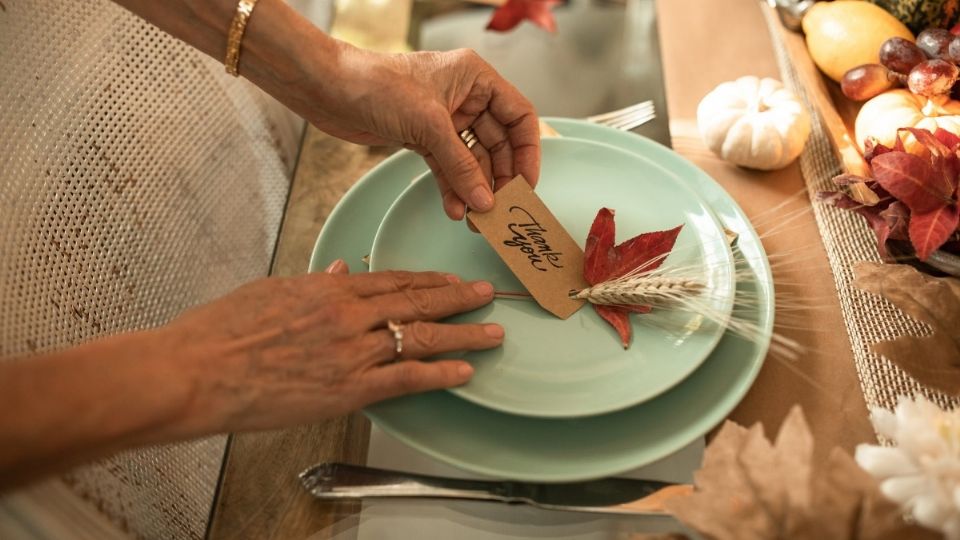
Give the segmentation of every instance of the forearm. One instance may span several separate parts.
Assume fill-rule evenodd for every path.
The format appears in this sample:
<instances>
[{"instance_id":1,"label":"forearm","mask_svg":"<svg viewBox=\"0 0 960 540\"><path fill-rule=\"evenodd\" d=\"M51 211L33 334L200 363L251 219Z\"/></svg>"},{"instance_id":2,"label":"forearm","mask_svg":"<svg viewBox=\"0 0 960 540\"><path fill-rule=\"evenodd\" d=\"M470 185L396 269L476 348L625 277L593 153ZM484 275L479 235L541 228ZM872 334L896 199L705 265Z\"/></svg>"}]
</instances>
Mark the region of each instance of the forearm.
<instances>
[{"instance_id":1,"label":"forearm","mask_svg":"<svg viewBox=\"0 0 960 540\"><path fill-rule=\"evenodd\" d=\"M164 360L163 343L149 332L116 336L50 355L0 363L0 490L132 447L187 438L203 430L196 417L189 414L196 392L196 378L186 363Z\"/></svg>"},{"instance_id":2,"label":"forearm","mask_svg":"<svg viewBox=\"0 0 960 540\"><path fill-rule=\"evenodd\" d=\"M337 84L342 51L348 46L328 36L298 14L282 0L259 0L249 20L242 41L238 67L239 73L301 115L309 119L316 114L316 110L336 105L327 102L330 88ZM114 0L118 3L163 30L222 62L226 54L227 36L239 0Z\"/></svg>"}]
</instances>

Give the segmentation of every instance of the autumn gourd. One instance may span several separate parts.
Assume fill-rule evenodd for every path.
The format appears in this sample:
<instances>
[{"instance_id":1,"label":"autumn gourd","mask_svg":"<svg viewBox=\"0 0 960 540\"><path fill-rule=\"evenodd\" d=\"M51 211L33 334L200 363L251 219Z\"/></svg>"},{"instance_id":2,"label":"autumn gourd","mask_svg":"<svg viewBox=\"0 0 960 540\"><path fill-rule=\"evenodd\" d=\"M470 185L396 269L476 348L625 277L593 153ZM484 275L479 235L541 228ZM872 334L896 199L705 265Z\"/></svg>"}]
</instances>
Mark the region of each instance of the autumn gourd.
<instances>
[{"instance_id":1,"label":"autumn gourd","mask_svg":"<svg viewBox=\"0 0 960 540\"><path fill-rule=\"evenodd\" d=\"M927 28L949 28L958 22L959 11L956 0L869 0L873 3L881 7L892 14L914 32L918 33Z\"/></svg>"},{"instance_id":2,"label":"autumn gourd","mask_svg":"<svg viewBox=\"0 0 960 540\"><path fill-rule=\"evenodd\" d=\"M960 135L960 101L953 100L946 96L938 96L930 99L917 95L904 88L885 92L864 103L856 119L855 128L857 141L863 151L866 138L873 138L883 145L892 147L896 141L898 129L904 127L924 128L934 133L938 127ZM902 137L909 151L916 143L913 135Z\"/></svg>"},{"instance_id":3,"label":"autumn gourd","mask_svg":"<svg viewBox=\"0 0 960 540\"><path fill-rule=\"evenodd\" d=\"M810 132L810 118L806 109L795 95L774 79L746 76L733 81L720 84L700 102L697 113L698 127L705 143L715 154L728 161L741 166L755 169L772 170L783 168L794 160L801 152Z\"/></svg>"}]
</instances>

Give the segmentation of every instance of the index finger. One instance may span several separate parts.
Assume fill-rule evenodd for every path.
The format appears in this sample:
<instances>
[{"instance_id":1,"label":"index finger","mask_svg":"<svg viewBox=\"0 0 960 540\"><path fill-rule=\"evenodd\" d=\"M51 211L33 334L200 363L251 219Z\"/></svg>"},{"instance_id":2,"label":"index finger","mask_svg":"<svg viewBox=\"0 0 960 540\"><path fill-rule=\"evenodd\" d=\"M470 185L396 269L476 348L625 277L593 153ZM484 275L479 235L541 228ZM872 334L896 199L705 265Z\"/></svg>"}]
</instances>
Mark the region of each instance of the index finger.
<instances>
[{"instance_id":1,"label":"index finger","mask_svg":"<svg viewBox=\"0 0 960 540\"><path fill-rule=\"evenodd\" d=\"M539 123L534 107L517 89L498 75L494 75L495 79L491 85L493 91L488 109L494 118L506 128L508 140L513 152L514 170L525 177L531 186L535 186L539 178L540 168L540 144Z\"/></svg>"}]
</instances>

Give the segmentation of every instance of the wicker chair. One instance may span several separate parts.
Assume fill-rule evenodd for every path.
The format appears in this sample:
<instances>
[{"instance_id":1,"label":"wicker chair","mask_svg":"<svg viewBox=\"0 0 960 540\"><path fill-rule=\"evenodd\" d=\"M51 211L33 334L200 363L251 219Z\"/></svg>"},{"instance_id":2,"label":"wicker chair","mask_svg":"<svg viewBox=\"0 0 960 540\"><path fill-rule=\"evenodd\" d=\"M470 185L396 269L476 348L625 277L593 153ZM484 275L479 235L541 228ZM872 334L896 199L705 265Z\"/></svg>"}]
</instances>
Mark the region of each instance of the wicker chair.
<instances>
[{"instance_id":1,"label":"wicker chair","mask_svg":"<svg viewBox=\"0 0 960 540\"><path fill-rule=\"evenodd\" d=\"M162 325L184 309L212 299L268 273L298 147L303 122L247 82L225 75L222 66L108 1L1 0L0 11L0 358L18 357L61 348L114 333ZM128 536L147 538L203 538L222 459L225 436L129 452L71 472L61 481ZM49 485L6 498L17 504L64 491Z\"/></svg>"}]
</instances>

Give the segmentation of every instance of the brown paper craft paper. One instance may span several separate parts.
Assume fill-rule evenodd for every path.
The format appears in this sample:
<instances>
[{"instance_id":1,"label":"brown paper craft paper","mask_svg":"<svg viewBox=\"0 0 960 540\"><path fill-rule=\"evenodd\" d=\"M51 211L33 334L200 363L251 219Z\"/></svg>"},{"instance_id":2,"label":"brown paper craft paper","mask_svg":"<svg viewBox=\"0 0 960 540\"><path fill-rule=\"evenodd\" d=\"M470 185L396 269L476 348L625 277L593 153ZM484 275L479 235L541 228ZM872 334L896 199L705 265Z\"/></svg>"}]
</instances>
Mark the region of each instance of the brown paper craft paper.
<instances>
[{"instance_id":1,"label":"brown paper craft paper","mask_svg":"<svg viewBox=\"0 0 960 540\"><path fill-rule=\"evenodd\" d=\"M584 289L588 286L583 277L583 251L558 221L521 175L517 176L496 193L494 208L486 213L469 212L467 217L527 289L540 306L561 319L566 319L583 306L584 301L569 299L568 291Z\"/></svg>"}]
</instances>

